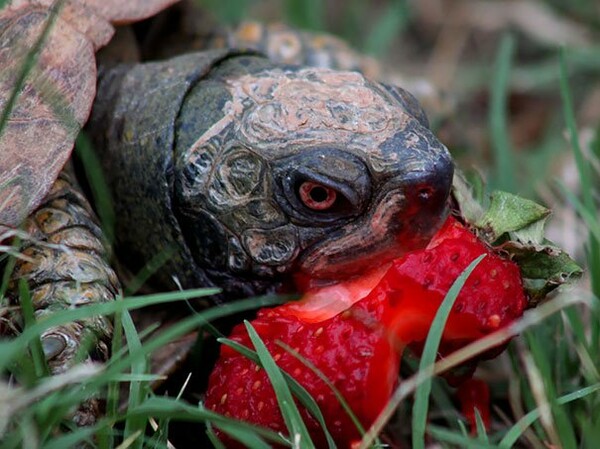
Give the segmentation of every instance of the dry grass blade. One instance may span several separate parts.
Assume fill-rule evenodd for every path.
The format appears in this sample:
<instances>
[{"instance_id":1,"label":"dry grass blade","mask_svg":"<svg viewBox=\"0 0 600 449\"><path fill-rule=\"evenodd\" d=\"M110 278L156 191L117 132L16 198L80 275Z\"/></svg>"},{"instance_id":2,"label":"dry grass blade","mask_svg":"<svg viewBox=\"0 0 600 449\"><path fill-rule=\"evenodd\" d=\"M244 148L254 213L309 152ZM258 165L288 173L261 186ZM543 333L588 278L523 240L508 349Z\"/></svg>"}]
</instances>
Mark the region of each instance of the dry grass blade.
<instances>
[{"instance_id":1,"label":"dry grass blade","mask_svg":"<svg viewBox=\"0 0 600 449\"><path fill-rule=\"evenodd\" d=\"M88 363L87 364L77 365L64 373L47 378L36 387L30 390L24 390L18 387L11 387L4 382L0 382L0 436L2 436L9 422L13 416L21 410L32 405L52 392L73 384L85 383L88 379L99 374L102 370L102 365Z\"/></svg>"},{"instance_id":2,"label":"dry grass blade","mask_svg":"<svg viewBox=\"0 0 600 449\"><path fill-rule=\"evenodd\" d=\"M540 422L548 434L553 445L560 447L560 439L557 433L552 413L551 405L545 391L543 377L532 356L521 341L519 344L519 351L526 375L528 379L532 394L537 405L540 415Z\"/></svg>"},{"instance_id":3,"label":"dry grass blade","mask_svg":"<svg viewBox=\"0 0 600 449\"><path fill-rule=\"evenodd\" d=\"M72 252L72 249L65 245L61 244L56 244L49 242L46 240L41 240L22 230L9 228L0 226L0 242L5 242L13 239L17 239L21 242L27 242L33 245L62 251L68 253ZM31 263L33 260L22 253L18 250L16 245L0 245L0 255L4 253L17 258Z\"/></svg>"},{"instance_id":4,"label":"dry grass blade","mask_svg":"<svg viewBox=\"0 0 600 449\"><path fill-rule=\"evenodd\" d=\"M150 418L149 421L149 423L154 432L158 432L159 430L159 426L157 422L154 418ZM168 440L167 439L166 444L167 449L176 449L174 445Z\"/></svg>"}]
</instances>

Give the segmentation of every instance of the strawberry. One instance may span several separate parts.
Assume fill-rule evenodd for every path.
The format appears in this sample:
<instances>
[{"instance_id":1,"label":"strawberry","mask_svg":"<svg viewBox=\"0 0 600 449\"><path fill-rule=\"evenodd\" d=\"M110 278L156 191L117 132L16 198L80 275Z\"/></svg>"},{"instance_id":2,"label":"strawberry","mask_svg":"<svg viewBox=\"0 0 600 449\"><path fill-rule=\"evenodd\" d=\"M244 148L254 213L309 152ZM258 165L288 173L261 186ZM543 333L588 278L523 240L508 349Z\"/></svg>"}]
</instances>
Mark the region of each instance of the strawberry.
<instances>
[{"instance_id":1,"label":"strawberry","mask_svg":"<svg viewBox=\"0 0 600 449\"><path fill-rule=\"evenodd\" d=\"M375 329L361 317L348 313L340 314L322 323L306 323L294 316L281 314L275 309L261 311L252 323L279 366L303 385L317 402L326 420L328 429L341 448L350 446L351 441L359 438L360 434L326 383L294 356L282 348L276 341L280 341L293 348L313 363L338 389L351 406L358 419L364 424L370 424L380 412L390 396L398 375L399 355L382 332ZM285 425L266 372L253 362L224 345L221 351L220 359L211 375L206 396L206 407L222 414L238 418L285 433ZM317 447L326 447L324 436L318 423L304 409L300 410ZM251 348L251 343L244 327L237 325L230 338ZM372 316L381 320L382 307Z\"/></svg>"},{"instance_id":2,"label":"strawberry","mask_svg":"<svg viewBox=\"0 0 600 449\"><path fill-rule=\"evenodd\" d=\"M461 384L458 388L457 392L457 396L461 406L463 414L470 425L472 434L476 434L477 425L476 422L476 413L476 408L485 427L489 429L490 423L490 412L489 408L490 394L488 385L484 382L478 379L469 379Z\"/></svg>"},{"instance_id":3,"label":"strawberry","mask_svg":"<svg viewBox=\"0 0 600 449\"><path fill-rule=\"evenodd\" d=\"M501 257L453 217L449 217L425 249L411 252L396 260L384 271L376 270L360 278L314 291L308 291L301 301L290 303L280 307L280 313L289 314L299 317L306 322L323 321L341 312L363 298L365 289L373 285L371 295L385 296L390 300L399 296L405 289L405 283L410 279L423 287L428 293L413 296L415 313L429 319L432 309L434 314L440 302L456 279L472 261L482 254L487 254L466 282L453 308L453 313L460 313L462 317L457 329L453 331L453 320L446 325L445 342L459 338L461 328L466 328L467 321L477 328L482 335L503 326L522 314L527 303L518 266L511 261ZM406 315L410 308L406 303L402 315ZM435 295L436 300L422 301Z\"/></svg>"},{"instance_id":4,"label":"strawberry","mask_svg":"<svg viewBox=\"0 0 600 449\"><path fill-rule=\"evenodd\" d=\"M526 301L519 269L514 263L501 257L456 220L450 217L426 249L412 252L384 267L367 274L364 278L307 292L302 300L271 309L260 310L252 324L281 368L303 385L317 402L325 418L328 429L340 448L349 448L360 434L331 390L319 376L280 345L279 341L293 348L314 365L336 386L364 427L370 426L386 404L398 379L401 352L408 344L417 350L426 338L432 320L450 286L471 262L482 254L487 254L468 279L458 297L447 321L440 350L442 355L505 325L522 314ZM285 428L272 387L264 370L248 359L228 347L222 347L220 359L210 377L205 406L220 413L284 432ZM324 437L316 420L301 408L306 424L318 447L325 447ZM248 347L253 347L244 326L238 325L230 338Z\"/></svg>"}]
</instances>

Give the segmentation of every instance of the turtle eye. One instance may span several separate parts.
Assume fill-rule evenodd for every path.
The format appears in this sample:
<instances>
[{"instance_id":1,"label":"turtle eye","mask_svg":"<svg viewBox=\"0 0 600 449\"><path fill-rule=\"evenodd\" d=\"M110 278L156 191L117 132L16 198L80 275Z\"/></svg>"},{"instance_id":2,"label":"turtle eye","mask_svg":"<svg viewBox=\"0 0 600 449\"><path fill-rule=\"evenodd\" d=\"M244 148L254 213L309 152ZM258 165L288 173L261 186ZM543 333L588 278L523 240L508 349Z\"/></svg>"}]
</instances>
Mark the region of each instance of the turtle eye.
<instances>
[{"instance_id":1,"label":"turtle eye","mask_svg":"<svg viewBox=\"0 0 600 449\"><path fill-rule=\"evenodd\" d=\"M304 205L313 210L320 211L328 210L335 204L337 197L337 192L328 186L310 181L304 181L299 187L299 195L300 199Z\"/></svg>"}]
</instances>

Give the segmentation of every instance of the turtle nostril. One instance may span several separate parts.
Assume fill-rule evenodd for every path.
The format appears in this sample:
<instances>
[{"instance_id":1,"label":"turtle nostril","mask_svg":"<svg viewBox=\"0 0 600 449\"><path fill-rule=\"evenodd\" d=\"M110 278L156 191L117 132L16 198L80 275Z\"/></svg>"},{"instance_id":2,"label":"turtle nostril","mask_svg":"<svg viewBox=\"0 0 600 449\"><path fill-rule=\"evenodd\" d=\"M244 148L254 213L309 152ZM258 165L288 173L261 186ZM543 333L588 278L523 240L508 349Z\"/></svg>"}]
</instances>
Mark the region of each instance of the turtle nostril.
<instances>
[{"instance_id":1,"label":"turtle nostril","mask_svg":"<svg viewBox=\"0 0 600 449\"><path fill-rule=\"evenodd\" d=\"M431 199L435 193L433 187L429 186L424 186L426 187L422 187L417 190L417 197L420 201L425 202Z\"/></svg>"},{"instance_id":2,"label":"turtle nostril","mask_svg":"<svg viewBox=\"0 0 600 449\"><path fill-rule=\"evenodd\" d=\"M415 174L412 197L415 203L434 213L442 212L445 207L446 202L451 189L454 168L452 161L449 157L439 157L434 163L425 164L422 170Z\"/></svg>"}]
</instances>

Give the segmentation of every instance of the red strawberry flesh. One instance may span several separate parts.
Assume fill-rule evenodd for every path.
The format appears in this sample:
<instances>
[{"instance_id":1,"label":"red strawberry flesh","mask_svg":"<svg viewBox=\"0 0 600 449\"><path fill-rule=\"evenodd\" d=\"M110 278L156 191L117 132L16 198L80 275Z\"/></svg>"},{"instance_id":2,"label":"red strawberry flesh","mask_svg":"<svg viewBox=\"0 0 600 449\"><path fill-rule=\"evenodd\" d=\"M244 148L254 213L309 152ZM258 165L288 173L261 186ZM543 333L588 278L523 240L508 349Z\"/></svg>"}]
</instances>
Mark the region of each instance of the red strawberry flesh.
<instances>
[{"instance_id":1,"label":"red strawberry flesh","mask_svg":"<svg viewBox=\"0 0 600 449\"><path fill-rule=\"evenodd\" d=\"M279 366L303 385L317 402L325 417L328 429L342 449L361 436L329 387L307 366L279 345L280 341L293 348L306 358L332 382L344 397L363 426L369 427L388 401L398 377L401 352L408 344L417 350L426 338L432 321L444 297L453 283L472 261L482 254L487 254L467 280L450 312L439 351L442 355L503 326L521 315L527 303L518 267L513 262L505 260L454 219L450 218L426 249L412 252L393 262L391 267L380 268L360 279L314 291L309 291L301 301L262 311L252 323ZM223 347L220 359L211 376L206 397L207 407L223 414L285 432L283 421L271 386L265 372L248 359L229 348ZM325 443L318 424L305 410L301 409L309 430L321 448ZM238 325L230 337L252 349L251 343L244 327Z\"/></svg>"},{"instance_id":2,"label":"red strawberry flesh","mask_svg":"<svg viewBox=\"0 0 600 449\"><path fill-rule=\"evenodd\" d=\"M490 423L490 409L489 405L490 397L490 393L488 385L484 382L478 379L469 379L461 384L458 388L457 392L457 396L461 406L463 415L465 416L470 425L472 434L476 434L477 425L476 414L477 410L485 427L489 429Z\"/></svg>"},{"instance_id":3,"label":"red strawberry flesh","mask_svg":"<svg viewBox=\"0 0 600 449\"><path fill-rule=\"evenodd\" d=\"M302 354L334 385L338 388L361 423L371 423L381 411L391 394L397 378L399 362L399 354L382 333L364 320L365 310L358 314L350 313L340 314L322 323L306 323L295 317L279 315L276 310L262 310L252 323L279 366L303 385L317 402L327 420L327 427L340 447L349 447L351 441L359 438L360 434L327 384L293 355L279 345L278 340ZM222 414L235 417L279 431L285 431L284 422L265 371L230 348L223 347L220 360L212 374L206 397L206 406ZM325 447L325 441L319 424L302 409L304 419L318 447ZM240 325L235 328L231 336L233 340L253 348L244 327ZM375 319L381 319L382 308L370 312ZM361 302L352 308L358 311L367 303Z\"/></svg>"}]
</instances>

